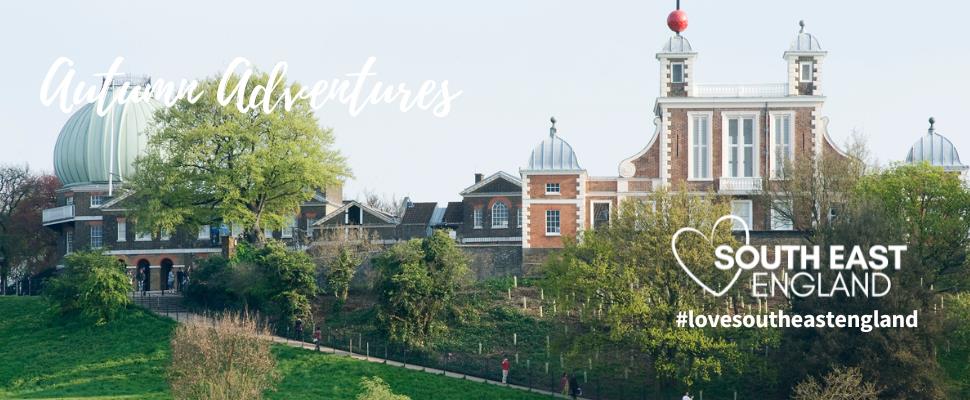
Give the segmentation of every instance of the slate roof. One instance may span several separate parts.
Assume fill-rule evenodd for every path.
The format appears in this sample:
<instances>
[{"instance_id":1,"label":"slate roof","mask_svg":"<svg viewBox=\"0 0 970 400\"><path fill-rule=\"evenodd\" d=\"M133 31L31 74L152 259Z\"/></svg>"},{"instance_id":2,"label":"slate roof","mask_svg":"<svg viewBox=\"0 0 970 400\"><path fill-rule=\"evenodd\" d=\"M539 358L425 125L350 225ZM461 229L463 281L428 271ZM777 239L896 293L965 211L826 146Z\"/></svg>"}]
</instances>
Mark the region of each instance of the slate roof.
<instances>
[{"instance_id":1,"label":"slate roof","mask_svg":"<svg viewBox=\"0 0 970 400\"><path fill-rule=\"evenodd\" d=\"M410 206L406 207L401 224L419 224L423 225L429 223L437 205L437 202L416 202L414 203L410 203Z\"/></svg>"},{"instance_id":2,"label":"slate roof","mask_svg":"<svg viewBox=\"0 0 970 400\"><path fill-rule=\"evenodd\" d=\"M442 223L445 225L459 225L463 223L463 206L462 202L449 202L445 210Z\"/></svg>"}]
</instances>

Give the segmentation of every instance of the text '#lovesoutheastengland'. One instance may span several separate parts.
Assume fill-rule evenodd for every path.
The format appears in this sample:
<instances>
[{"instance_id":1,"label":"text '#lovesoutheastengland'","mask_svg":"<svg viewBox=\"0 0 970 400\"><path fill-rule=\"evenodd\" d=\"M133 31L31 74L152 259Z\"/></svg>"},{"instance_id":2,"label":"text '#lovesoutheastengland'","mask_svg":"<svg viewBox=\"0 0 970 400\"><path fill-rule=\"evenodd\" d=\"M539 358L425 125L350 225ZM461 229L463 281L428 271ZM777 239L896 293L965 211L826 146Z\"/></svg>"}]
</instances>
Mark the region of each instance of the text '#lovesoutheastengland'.
<instances>
[{"instance_id":1,"label":"text '#lovesoutheastengland'","mask_svg":"<svg viewBox=\"0 0 970 400\"><path fill-rule=\"evenodd\" d=\"M913 310L912 314L883 314L877 310L867 314L835 314L831 313L803 315L797 314L789 314L783 310L759 314L695 314L693 310L677 312L676 325L681 328L832 328L839 328L858 329L863 332L870 332L874 329L893 328L918 328L918 310Z\"/></svg>"}]
</instances>

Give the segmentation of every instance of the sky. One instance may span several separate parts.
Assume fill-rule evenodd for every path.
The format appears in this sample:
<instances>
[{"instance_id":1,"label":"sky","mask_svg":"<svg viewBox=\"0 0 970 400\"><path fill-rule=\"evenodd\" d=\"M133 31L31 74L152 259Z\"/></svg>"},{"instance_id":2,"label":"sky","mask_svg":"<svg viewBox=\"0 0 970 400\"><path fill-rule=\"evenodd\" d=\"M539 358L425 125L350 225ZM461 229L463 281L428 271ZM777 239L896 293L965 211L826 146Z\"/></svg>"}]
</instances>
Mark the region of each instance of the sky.
<instances>
[{"instance_id":1,"label":"sky","mask_svg":"<svg viewBox=\"0 0 970 400\"><path fill-rule=\"evenodd\" d=\"M44 106L39 99L40 85L53 61L62 55L73 60L79 77L92 85L101 81L92 74L104 72L118 55L126 58L121 70L168 80L197 79L220 74L235 57L245 57L264 70L283 60L289 64L288 79L304 83L341 78L358 71L369 57L376 57L376 80L417 86L425 80L448 81L450 89L463 91L443 119L421 109L402 112L395 105L371 105L354 117L343 104L329 104L316 111L322 126L333 128L338 149L347 157L355 177L345 185L345 197L354 198L364 190L422 201L460 200L459 192L473 183L474 172L488 175L501 170L517 175L534 145L547 136L550 116L557 117L559 134L574 147L580 163L592 176L616 176L619 162L642 148L654 133L652 109L659 90L657 53L671 33L664 22L675 1L428 1L310 2L96 1L51 3L21 0L0 3L0 136L0 164L29 164L33 169L53 172L52 154L57 135L69 116L54 106ZM970 7L964 2L717 0L682 0L690 21L685 35L698 53L694 76L698 83L778 83L786 81L783 53L797 34L799 19L829 53L822 74L830 136L842 144L855 129L867 137L873 156L883 163L902 160L910 145L926 132L928 116L936 117L938 132L950 138L970 163L970 76L970 46L961 30Z\"/></svg>"}]
</instances>

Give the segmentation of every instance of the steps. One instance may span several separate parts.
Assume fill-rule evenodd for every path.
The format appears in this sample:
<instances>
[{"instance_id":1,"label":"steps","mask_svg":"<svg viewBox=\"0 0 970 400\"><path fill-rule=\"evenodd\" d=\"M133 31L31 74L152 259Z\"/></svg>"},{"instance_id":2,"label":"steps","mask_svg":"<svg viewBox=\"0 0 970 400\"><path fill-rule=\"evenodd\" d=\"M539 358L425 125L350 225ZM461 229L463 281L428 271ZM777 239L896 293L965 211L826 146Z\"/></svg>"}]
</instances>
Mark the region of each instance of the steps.
<instances>
[{"instance_id":1,"label":"steps","mask_svg":"<svg viewBox=\"0 0 970 400\"><path fill-rule=\"evenodd\" d=\"M182 304L183 298L181 294L173 294L167 293L163 295L161 292L150 292L144 293L139 292L134 294L129 295L133 303L157 313L163 314L168 313L181 313L187 311Z\"/></svg>"}]
</instances>

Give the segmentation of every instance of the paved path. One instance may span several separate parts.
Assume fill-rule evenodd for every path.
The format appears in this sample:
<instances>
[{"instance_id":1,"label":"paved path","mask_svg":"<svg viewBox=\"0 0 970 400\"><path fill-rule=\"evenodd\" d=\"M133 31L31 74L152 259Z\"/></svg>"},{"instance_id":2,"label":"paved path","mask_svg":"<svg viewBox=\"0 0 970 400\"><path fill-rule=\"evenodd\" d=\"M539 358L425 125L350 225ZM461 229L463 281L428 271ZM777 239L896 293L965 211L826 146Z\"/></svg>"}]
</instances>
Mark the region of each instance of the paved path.
<instances>
[{"instance_id":1,"label":"paved path","mask_svg":"<svg viewBox=\"0 0 970 400\"><path fill-rule=\"evenodd\" d=\"M321 345L320 352L351 357L358 360L377 363L406 368L406 369L454 378L467 380L525 391L558 398L569 398L559 393L517 385L503 383L489 379L412 364L406 364L401 362L375 357L358 354ZM314 343L300 342L276 336L267 337L273 342L311 351L315 351ZM194 319L206 320L205 317L192 313L162 313L161 315L183 322Z\"/></svg>"}]
</instances>

